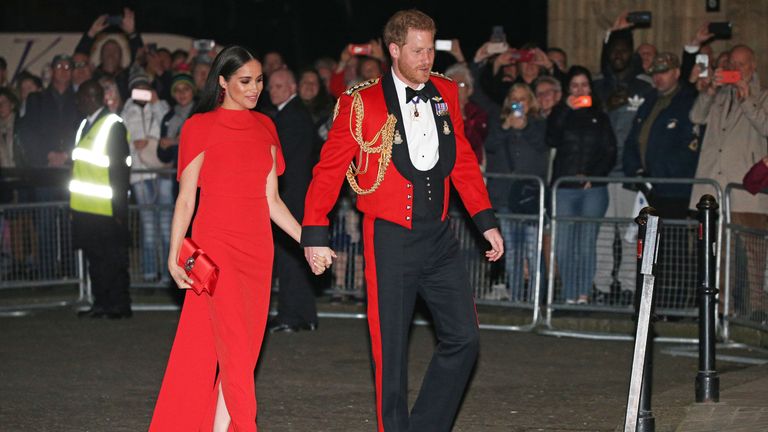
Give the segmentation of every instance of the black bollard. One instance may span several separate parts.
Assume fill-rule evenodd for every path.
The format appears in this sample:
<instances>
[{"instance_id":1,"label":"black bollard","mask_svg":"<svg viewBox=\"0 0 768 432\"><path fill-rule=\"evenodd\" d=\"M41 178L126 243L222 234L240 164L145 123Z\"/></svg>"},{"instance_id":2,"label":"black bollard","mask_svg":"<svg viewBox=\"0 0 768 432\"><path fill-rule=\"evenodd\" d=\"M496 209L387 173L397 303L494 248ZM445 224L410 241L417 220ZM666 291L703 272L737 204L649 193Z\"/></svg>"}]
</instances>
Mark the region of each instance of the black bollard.
<instances>
[{"instance_id":1,"label":"black bollard","mask_svg":"<svg viewBox=\"0 0 768 432\"><path fill-rule=\"evenodd\" d=\"M698 263L699 325L699 369L695 382L695 396L698 403L719 401L719 378L715 365L715 311L717 290L716 285L716 271L717 247L716 224L718 204L712 195L707 195L702 196L697 206L699 223L698 230Z\"/></svg>"},{"instance_id":2,"label":"black bollard","mask_svg":"<svg viewBox=\"0 0 768 432\"><path fill-rule=\"evenodd\" d=\"M653 358L655 333L654 318L656 291L654 290L647 337L641 389L636 432L655 432L655 420L651 407L653 371ZM644 276L641 270L644 255L648 253L655 254L658 249L658 243L653 251L647 248L646 231L648 216L659 216L653 207L644 207L634 221L638 224L638 235L637 276L635 298L635 315L638 316L640 309L641 289L644 285ZM636 318L636 323L640 322Z\"/></svg>"}]
</instances>

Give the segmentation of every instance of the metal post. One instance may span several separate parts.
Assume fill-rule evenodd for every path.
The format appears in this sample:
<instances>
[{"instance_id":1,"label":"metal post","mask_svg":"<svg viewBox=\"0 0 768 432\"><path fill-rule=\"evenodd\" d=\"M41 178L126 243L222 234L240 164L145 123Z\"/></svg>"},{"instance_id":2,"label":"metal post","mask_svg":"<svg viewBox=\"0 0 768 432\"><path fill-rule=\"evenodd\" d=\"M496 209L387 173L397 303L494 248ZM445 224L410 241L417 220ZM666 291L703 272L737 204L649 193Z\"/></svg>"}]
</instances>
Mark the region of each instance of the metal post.
<instances>
[{"instance_id":1,"label":"metal post","mask_svg":"<svg viewBox=\"0 0 768 432\"><path fill-rule=\"evenodd\" d=\"M635 303L637 318L636 336L632 370L624 432L655 432L655 421L651 409L653 354L653 344L655 333L652 319L655 301L654 282L654 267L657 257L660 232L660 222L655 210L650 207L643 208L635 221L639 225L638 236L638 269L637 273L638 281L636 291Z\"/></svg>"},{"instance_id":2,"label":"metal post","mask_svg":"<svg viewBox=\"0 0 768 432\"><path fill-rule=\"evenodd\" d=\"M698 230L698 263L699 325L699 369L695 382L695 396L698 403L719 401L719 378L715 365L715 307L717 303L715 297L718 292L716 285L716 267L717 254L716 225L717 211L719 207L714 197L709 194L702 196L697 206L699 223Z\"/></svg>"}]
</instances>

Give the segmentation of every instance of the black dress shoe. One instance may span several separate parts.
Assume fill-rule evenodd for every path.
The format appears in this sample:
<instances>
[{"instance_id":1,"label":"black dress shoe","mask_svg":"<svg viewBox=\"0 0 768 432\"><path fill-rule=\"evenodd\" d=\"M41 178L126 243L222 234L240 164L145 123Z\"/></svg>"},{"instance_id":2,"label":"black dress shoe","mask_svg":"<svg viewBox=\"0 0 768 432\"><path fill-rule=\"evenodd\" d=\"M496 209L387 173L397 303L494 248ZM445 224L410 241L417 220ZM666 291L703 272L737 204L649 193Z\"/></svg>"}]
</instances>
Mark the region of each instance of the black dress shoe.
<instances>
[{"instance_id":1,"label":"black dress shoe","mask_svg":"<svg viewBox=\"0 0 768 432\"><path fill-rule=\"evenodd\" d=\"M96 319L99 318L103 318L107 315L106 314L103 310L96 310L92 308L87 310L78 312L77 315L78 318L92 318Z\"/></svg>"},{"instance_id":2,"label":"black dress shoe","mask_svg":"<svg viewBox=\"0 0 768 432\"><path fill-rule=\"evenodd\" d=\"M269 333L294 333L300 330L298 326L289 325L289 324L281 322L276 322L268 326Z\"/></svg>"},{"instance_id":3,"label":"black dress shoe","mask_svg":"<svg viewBox=\"0 0 768 432\"><path fill-rule=\"evenodd\" d=\"M309 322L298 326L300 330L309 331L313 331L317 330L318 326L318 323L314 322Z\"/></svg>"},{"instance_id":4,"label":"black dress shoe","mask_svg":"<svg viewBox=\"0 0 768 432\"><path fill-rule=\"evenodd\" d=\"M106 316L109 319L115 320L118 319L124 319L122 318L128 319L132 317L132 312L130 309L124 311L107 313Z\"/></svg>"}]
</instances>

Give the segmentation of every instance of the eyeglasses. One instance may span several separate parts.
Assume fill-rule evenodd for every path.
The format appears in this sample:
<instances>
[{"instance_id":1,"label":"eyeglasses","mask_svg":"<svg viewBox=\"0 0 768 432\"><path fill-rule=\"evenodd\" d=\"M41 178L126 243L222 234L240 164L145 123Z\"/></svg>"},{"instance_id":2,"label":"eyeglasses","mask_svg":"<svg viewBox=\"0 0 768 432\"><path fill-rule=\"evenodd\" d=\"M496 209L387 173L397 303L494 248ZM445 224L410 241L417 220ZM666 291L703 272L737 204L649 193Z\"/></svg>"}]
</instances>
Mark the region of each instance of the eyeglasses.
<instances>
[{"instance_id":1,"label":"eyeglasses","mask_svg":"<svg viewBox=\"0 0 768 432\"><path fill-rule=\"evenodd\" d=\"M59 63L54 66L55 69L61 69L68 70L72 69L72 66L68 63Z\"/></svg>"},{"instance_id":2,"label":"eyeglasses","mask_svg":"<svg viewBox=\"0 0 768 432\"><path fill-rule=\"evenodd\" d=\"M88 65L88 63L84 62L75 62L74 64L74 68L78 69L81 68L86 68Z\"/></svg>"},{"instance_id":3,"label":"eyeglasses","mask_svg":"<svg viewBox=\"0 0 768 432\"><path fill-rule=\"evenodd\" d=\"M458 87L460 88L464 88L468 87L468 84L464 82L457 82Z\"/></svg>"}]
</instances>

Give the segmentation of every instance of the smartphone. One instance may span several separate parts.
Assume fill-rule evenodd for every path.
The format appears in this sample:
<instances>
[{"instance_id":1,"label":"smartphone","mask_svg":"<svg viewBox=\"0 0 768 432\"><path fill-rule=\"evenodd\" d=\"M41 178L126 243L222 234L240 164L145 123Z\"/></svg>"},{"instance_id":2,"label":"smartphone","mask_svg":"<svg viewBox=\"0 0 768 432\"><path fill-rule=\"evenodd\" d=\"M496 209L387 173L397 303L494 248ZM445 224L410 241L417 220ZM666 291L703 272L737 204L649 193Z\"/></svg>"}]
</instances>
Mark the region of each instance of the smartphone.
<instances>
[{"instance_id":1,"label":"smartphone","mask_svg":"<svg viewBox=\"0 0 768 432\"><path fill-rule=\"evenodd\" d=\"M350 54L355 55L370 55L372 51L372 48L370 44L350 44L349 49Z\"/></svg>"},{"instance_id":2,"label":"smartphone","mask_svg":"<svg viewBox=\"0 0 768 432\"><path fill-rule=\"evenodd\" d=\"M205 52L212 51L215 46L215 41L211 39L197 39L193 41L193 48L199 52Z\"/></svg>"},{"instance_id":3,"label":"smartphone","mask_svg":"<svg viewBox=\"0 0 768 432\"><path fill-rule=\"evenodd\" d=\"M499 54L504 52L507 50L508 46L506 42L492 42L487 45L487 50L489 54Z\"/></svg>"},{"instance_id":4,"label":"smartphone","mask_svg":"<svg viewBox=\"0 0 768 432\"><path fill-rule=\"evenodd\" d=\"M719 82L723 84L735 84L741 80L741 75L740 71L736 70L737 71L729 70L724 70L720 72L720 77Z\"/></svg>"},{"instance_id":5,"label":"smartphone","mask_svg":"<svg viewBox=\"0 0 768 432\"><path fill-rule=\"evenodd\" d=\"M131 99L135 101L143 102L147 102L151 101L152 97L152 93L150 90L142 89L132 89L131 95Z\"/></svg>"},{"instance_id":6,"label":"smartphone","mask_svg":"<svg viewBox=\"0 0 768 432\"><path fill-rule=\"evenodd\" d=\"M122 15L109 15L107 19L107 24L111 26L115 26L119 27L122 25L122 21L123 19Z\"/></svg>"},{"instance_id":7,"label":"smartphone","mask_svg":"<svg viewBox=\"0 0 768 432\"><path fill-rule=\"evenodd\" d=\"M452 47L452 41L450 40L439 40L439 39L435 41L435 50L440 51L451 51Z\"/></svg>"},{"instance_id":8,"label":"smartphone","mask_svg":"<svg viewBox=\"0 0 768 432\"><path fill-rule=\"evenodd\" d=\"M627 18L626 17L627 22L635 24L650 25L652 20L652 15L651 11L636 11L628 13Z\"/></svg>"},{"instance_id":9,"label":"smartphone","mask_svg":"<svg viewBox=\"0 0 768 432\"><path fill-rule=\"evenodd\" d=\"M700 78L704 78L708 77L709 56L705 54L697 54L695 59L695 63L700 66L700 72L698 76Z\"/></svg>"},{"instance_id":10,"label":"smartphone","mask_svg":"<svg viewBox=\"0 0 768 432\"><path fill-rule=\"evenodd\" d=\"M516 60L518 62L528 62L532 61L534 56L532 50L518 50L512 53L512 59Z\"/></svg>"},{"instance_id":11,"label":"smartphone","mask_svg":"<svg viewBox=\"0 0 768 432\"><path fill-rule=\"evenodd\" d=\"M575 109L587 108L592 106L592 100L591 96L568 96L568 102L571 107Z\"/></svg>"},{"instance_id":12,"label":"smartphone","mask_svg":"<svg viewBox=\"0 0 768 432\"><path fill-rule=\"evenodd\" d=\"M713 34L718 38L730 38L732 35L732 26L731 22L711 22L708 26L708 31Z\"/></svg>"},{"instance_id":13,"label":"smartphone","mask_svg":"<svg viewBox=\"0 0 768 432\"><path fill-rule=\"evenodd\" d=\"M520 102L513 102L510 107L511 111L511 114L515 117L520 118L524 116L524 108L522 103Z\"/></svg>"}]
</instances>

